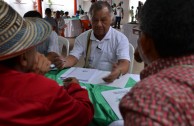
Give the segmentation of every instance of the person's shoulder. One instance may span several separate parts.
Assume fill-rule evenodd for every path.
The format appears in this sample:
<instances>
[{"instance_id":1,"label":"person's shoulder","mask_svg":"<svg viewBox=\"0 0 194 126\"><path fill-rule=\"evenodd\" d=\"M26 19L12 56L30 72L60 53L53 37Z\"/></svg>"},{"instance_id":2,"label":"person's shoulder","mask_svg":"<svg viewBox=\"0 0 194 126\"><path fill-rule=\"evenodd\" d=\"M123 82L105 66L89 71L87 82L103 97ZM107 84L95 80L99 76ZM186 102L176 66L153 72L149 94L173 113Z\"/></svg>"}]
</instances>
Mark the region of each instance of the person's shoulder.
<instances>
[{"instance_id":1,"label":"person's shoulder","mask_svg":"<svg viewBox=\"0 0 194 126\"><path fill-rule=\"evenodd\" d=\"M32 83L30 84L34 83L32 84L39 86L44 86L48 87L50 85L55 85L55 86L59 84L55 83L57 82L53 80L45 77L45 76L33 73L27 73L23 76L25 76L24 80L25 79L30 82L28 83ZM29 81L29 80L32 80L30 81Z\"/></svg>"},{"instance_id":2,"label":"person's shoulder","mask_svg":"<svg viewBox=\"0 0 194 126\"><path fill-rule=\"evenodd\" d=\"M46 89L50 87L55 87L59 85L56 83L57 82L53 80L45 77L45 76L34 73L19 73L21 74L17 74L17 78L21 78L20 82L21 80L21 82L25 82L24 85L27 85L29 88L32 87L39 89L39 88L44 89Z\"/></svg>"},{"instance_id":3,"label":"person's shoulder","mask_svg":"<svg viewBox=\"0 0 194 126\"><path fill-rule=\"evenodd\" d=\"M55 95L60 89L61 88L56 81L53 80L45 77L45 76L33 73L17 73L16 77L19 79L17 79L18 83L19 83L17 88L22 91L23 94L27 94L26 95L27 98L28 96L34 99L38 98L36 97L42 98L47 95L47 96L51 97Z\"/></svg>"},{"instance_id":4,"label":"person's shoulder","mask_svg":"<svg viewBox=\"0 0 194 126\"><path fill-rule=\"evenodd\" d=\"M75 38L78 40L86 40L89 34L92 30L91 28L90 30L88 30L82 33L77 37Z\"/></svg>"},{"instance_id":5,"label":"person's shoulder","mask_svg":"<svg viewBox=\"0 0 194 126\"><path fill-rule=\"evenodd\" d=\"M118 38L127 39L127 37L121 32L111 27L112 32L113 36Z\"/></svg>"},{"instance_id":6,"label":"person's shoulder","mask_svg":"<svg viewBox=\"0 0 194 126\"><path fill-rule=\"evenodd\" d=\"M58 34L54 31L52 31L50 35L52 37L57 37L58 39Z\"/></svg>"}]
</instances>

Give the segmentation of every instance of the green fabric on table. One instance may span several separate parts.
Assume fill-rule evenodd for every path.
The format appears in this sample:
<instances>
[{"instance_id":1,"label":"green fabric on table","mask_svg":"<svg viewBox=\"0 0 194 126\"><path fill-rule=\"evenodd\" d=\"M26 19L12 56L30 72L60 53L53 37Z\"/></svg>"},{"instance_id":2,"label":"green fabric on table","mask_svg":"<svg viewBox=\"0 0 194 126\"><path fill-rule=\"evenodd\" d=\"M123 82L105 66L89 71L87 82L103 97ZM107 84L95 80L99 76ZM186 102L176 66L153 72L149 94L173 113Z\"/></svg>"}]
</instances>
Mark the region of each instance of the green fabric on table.
<instances>
[{"instance_id":1,"label":"green fabric on table","mask_svg":"<svg viewBox=\"0 0 194 126\"><path fill-rule=\"evenodd\" d=\"M118 120L118 118L114 112L104 98L101 93L101 92L109 90L119 89L119 88L102 85L100 85L92 84L80 83L81 86L86 88L88 91L89 97L94 106L95 111L93 120L89 126L107 126L114 121ZM50 78L57 81L58 84L62 86L63 84L62 79L61 81L60 76L68 70L69 69L65 69L61 71L51 71L46 74L46 77ZM136 82L131 78L130 77L125 87L133 87Z\"/></svg>"}]
</instances>

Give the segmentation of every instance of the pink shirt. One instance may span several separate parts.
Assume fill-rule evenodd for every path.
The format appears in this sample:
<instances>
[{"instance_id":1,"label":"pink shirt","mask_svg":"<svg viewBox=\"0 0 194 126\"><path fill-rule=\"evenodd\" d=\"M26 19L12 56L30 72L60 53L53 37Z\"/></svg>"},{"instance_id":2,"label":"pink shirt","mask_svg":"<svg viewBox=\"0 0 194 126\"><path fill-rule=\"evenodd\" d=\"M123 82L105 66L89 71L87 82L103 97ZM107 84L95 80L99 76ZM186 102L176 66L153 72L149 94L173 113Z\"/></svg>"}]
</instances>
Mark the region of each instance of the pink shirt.
<instances>
[{"instance_id":1,"label":"pink shirt","mask_svg":"<svg viewBox=\"0 0 194 126\"><path fill-rule=\"evenodd\" d=\"M194 126L194 55L190 55L192 56L188 56L177 58L160 59L144 69L141 73L141 78L142 80L138 83L132 89L128 94L124 96L120 103L120 110L124 120L126 126L130 125L135 126L146 125L153 126L151 125L177 126L181 125L182 126Z\"/></svg>"}]
</instances>

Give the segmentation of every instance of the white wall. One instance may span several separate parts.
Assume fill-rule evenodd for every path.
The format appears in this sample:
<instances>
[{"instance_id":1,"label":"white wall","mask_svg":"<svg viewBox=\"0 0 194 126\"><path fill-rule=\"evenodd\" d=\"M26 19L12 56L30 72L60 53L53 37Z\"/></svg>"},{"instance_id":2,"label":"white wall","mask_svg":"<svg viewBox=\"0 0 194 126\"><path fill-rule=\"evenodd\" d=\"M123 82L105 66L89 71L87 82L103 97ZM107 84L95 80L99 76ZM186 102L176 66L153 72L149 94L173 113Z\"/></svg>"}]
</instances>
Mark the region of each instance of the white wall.
<instances>
[{"instance_id":1,"label":"white wall","mask_svg":"<svg viewBox=\"0 0 194 126\"><path fill-rule=\"evenodd\" d=\"M34 0L21 0L21 4L17 4L16 0L3 0L5 1L9 4L22 16L28 11L33 10L33 1L36 1ZM51 0L53 1L51 7L54 11L61 10L65 11L69 11L70 16L74 15L74 0ZM139 0L117 0L112 0L112 3L116 3L117 4L121 1L123 1L122 7L124 8L124 18L121 22L121 24L124 24L129 22L129 11L132 5L133 7L134 5L134 14ZM91 4L90 0L77 0L77 4L78 6L81 5L83 10L86 12L88 12L91 5ZM44 17L44 10L49 7L48 0L44 0L42 4L42 9L43 15ZM147 0L140 0L141 1L144 3Z\"/></svg>"},{"instance_id":2,"label":"white wall","mask_svg":"<svg viewBox=\"0 0 194 126\"><path fill-rule=\"evenodd\" d=\"M33 1L31 0L21 0L21 2L19 3L15 1L17 0L3 0L6 2L11 6L22 16L27 12L31 10L33 10Z\"/></svg>"},{"instance_id":3,"label":"white wall","mask_svg":"<svg viewBox=\"0 0 194 126\"><path fill-rule=\"evenodd\" d=\"M52 0L52 5L51 3L50 7L49 6L48 0L44 0L42 3L42 7L43 17L46 15L44 13L46 8L48 8L50 8L54 11L60 10L58 11L63 10L64 12L67 11L69 12L69 16L75 15L74 14L74 0L62 0L64 1L60 0Z\"/></svg>"},{"instance_id":4,"label":"white wall","mask_svg":"<svg viewBox=\"0 0 194 126\"><path fill-rule=\"evenodd\" d=\"M89 10L91 6L91 2L89 1L83 1L83 9L85 12L89 12Z\"/></svg>"},{"instance_id":5,"label":"white wall","mask_svg":"<svg viewBox=\"0 0 194 126\"><path fill-rule=\"evenodd\" d=\"M82 8L84 11L84 12L88 12L91 5L91 4L90 0L77 0L77 3L78 7L79 7L80 4ZM79 8L78 8L78 9L79 9Z\"/></svg>"}]
</instances>

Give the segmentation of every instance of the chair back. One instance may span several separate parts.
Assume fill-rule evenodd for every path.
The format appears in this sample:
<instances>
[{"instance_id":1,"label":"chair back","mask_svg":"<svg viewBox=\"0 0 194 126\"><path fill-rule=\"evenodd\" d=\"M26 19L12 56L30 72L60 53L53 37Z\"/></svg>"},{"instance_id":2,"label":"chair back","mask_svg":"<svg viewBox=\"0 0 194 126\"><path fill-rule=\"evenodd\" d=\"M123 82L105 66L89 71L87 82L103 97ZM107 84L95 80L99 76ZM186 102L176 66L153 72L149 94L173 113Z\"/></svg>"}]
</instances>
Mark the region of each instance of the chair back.
<instances>
[{"instance_id":1,"label":"chair back","mask_svg":"<svg viewBox=\"0 0 194 126\"><path fill-rule=\"evenodd\" d=\"M133 70L134 58L134 48L132 44L130 42L129 45L129 52L130 60L131 60L129 69L128 73L130 73L131 74Z\"/></svg>"},{"instance_id":2,"label":"chair back","mask_svg":"<svg viewBox=\"0 0 194 126\"><path fill-rule=\"evenodd\" d=\"M61 36L58 36L59 48L59 50L62 56L63 52L61 51L63 50L63 46L67 47L66 48L66 56L70 55L69 54L69 40Z\"/></svg>"}]
</instances>

